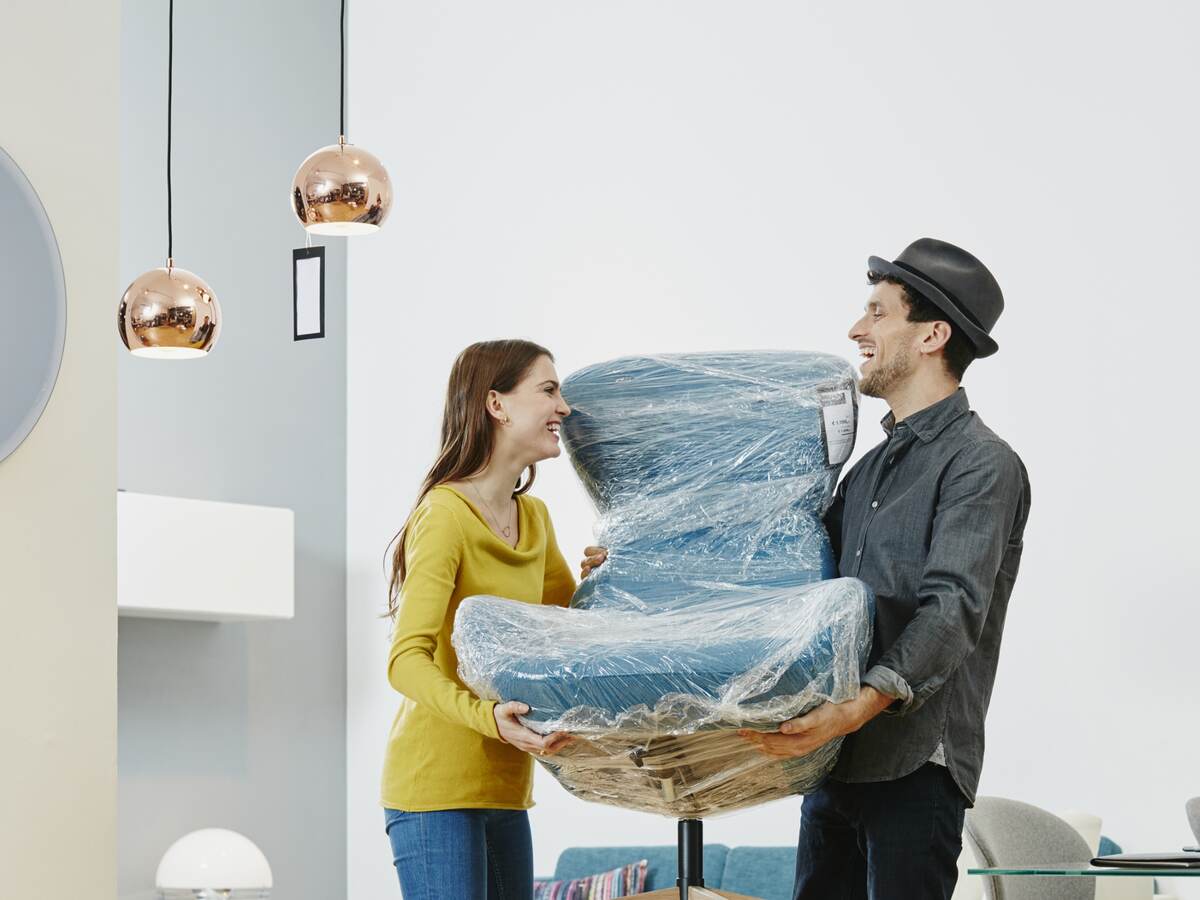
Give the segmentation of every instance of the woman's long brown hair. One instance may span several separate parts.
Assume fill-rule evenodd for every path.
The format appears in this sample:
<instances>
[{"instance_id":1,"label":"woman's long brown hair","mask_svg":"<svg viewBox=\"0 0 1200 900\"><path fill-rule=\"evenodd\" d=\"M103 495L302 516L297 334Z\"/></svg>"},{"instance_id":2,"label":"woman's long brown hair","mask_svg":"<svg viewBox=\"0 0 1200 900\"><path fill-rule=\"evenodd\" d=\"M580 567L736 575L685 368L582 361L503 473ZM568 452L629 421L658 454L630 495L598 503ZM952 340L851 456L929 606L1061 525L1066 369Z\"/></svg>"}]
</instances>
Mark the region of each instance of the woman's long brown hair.
<instances>
[{"instance_id":1,"label":"woman's long brown hair","mask_svg":"<svg viewBox=\"0 0 1200 900\"><path fill-rule=\"evenodd\" d=\"M441 449L436 461L426 475L416 501L394 543L387 615L394 619L398 611L400 591L406 576L405 542L413 513L434 486L476 475L490 462L495 444L494 427L486 407L487 394L492 390L502 393L510 392L529 371L539 357L546 356L553 362L553 355L544 347L525 340L498 340L472 344L460 353L452 367L447 390L441 430ZM513 497L529 490L535 479L536 465L528 466L528 477L514 487Z\"/></svg>"}]
</instances>

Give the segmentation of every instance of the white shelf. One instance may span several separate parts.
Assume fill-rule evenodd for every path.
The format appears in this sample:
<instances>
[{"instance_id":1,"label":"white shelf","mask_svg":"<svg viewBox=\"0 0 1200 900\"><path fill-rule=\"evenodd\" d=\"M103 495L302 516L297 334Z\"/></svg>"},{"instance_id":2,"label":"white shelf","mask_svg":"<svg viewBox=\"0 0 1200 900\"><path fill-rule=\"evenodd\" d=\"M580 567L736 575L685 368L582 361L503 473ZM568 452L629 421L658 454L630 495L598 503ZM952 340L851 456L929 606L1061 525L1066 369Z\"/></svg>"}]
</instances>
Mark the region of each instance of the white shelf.
<instances>
[{"instance_id":1,"label":"white shelf","mask_svg":"<svg viewBox=\"0 0 1200 900\"><path fill-rule=\"evenodd\" d=\"M291 619L294 614L294 513L291 509L179 498L119 491L118 496L118 609L119 615L213 621Z\"/></svg>"}]
</instances>

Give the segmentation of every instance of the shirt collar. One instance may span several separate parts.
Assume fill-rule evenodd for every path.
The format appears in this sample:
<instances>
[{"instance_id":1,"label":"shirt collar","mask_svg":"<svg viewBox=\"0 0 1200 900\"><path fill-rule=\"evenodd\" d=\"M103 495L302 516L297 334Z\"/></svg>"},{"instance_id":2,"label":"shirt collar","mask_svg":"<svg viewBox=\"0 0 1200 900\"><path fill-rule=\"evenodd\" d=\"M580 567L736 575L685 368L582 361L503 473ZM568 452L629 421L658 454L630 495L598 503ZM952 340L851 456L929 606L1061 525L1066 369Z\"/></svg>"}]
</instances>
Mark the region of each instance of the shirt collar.
<instances>
[{"instance_id":1,"label":"shirt collar","mask_svg":"<svg viewBox=\"0 0 1200 900\"><path fill-rule=\"evenodd\" d=\"M934 439L951 423L968 412L970 408L965 390L960 387L951 395L910 415L899 423L899 427L908 428L926 443ZM893 413L889 411L881 421L882 427L890 437L897 426Z\"/></svg>"}]
</instances>

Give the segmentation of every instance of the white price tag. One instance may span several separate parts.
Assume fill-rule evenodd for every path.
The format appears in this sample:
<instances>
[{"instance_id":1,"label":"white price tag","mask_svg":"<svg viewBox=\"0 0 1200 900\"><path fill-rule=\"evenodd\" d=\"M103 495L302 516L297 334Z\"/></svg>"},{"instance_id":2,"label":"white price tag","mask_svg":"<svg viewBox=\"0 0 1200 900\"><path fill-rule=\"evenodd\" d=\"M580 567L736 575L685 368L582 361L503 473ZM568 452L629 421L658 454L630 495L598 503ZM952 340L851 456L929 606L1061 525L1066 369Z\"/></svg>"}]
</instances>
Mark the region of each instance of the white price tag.
<instances>
[{"instance_id":1,"label":"white price tag","mask_svg":"<svg viewBox=\"0 0 1200 900\"><path fill-rule=\"evenodd\" d=\"M823 423L823 431L828 463L832 465L842 465L849 457L853 448L856 429L856 421L852 390L846 389L822 390L818 394L822 409Z\"/></svg>"}]
</instances>

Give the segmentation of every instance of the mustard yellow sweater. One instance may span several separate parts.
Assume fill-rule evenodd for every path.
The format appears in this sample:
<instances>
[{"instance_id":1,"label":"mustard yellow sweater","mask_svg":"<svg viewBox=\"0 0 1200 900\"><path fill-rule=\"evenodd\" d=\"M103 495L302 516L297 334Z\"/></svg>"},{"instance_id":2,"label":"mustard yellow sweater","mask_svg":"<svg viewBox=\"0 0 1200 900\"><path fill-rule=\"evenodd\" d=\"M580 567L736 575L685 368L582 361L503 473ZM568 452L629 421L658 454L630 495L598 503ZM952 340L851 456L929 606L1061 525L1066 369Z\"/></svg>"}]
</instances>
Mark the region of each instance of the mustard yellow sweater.
<instances>
[{"instance_id":1,"label":"mustard yellow sweater","mask_svg":"<svg viewBox=\"0 0 1200 900\"><path fill-rule=\"evenodd\" d=\"M481 701L457 678L458 661L450 640L455 614L463 598L485 593L525 603L567 605L577 585L559 549L545 503L527 494L518 496L518 545L513 549L492 531L480 510L464 495L444 484L431 490L414 511L405 540L407 576L403 584L388 665L389 682L403 697L387 743L382 782L382 806L407 811L426 811L460 808L528 809L532 804L532 757L499 739L493 713L494 701Z\"/></svg>"}]
</instances>

